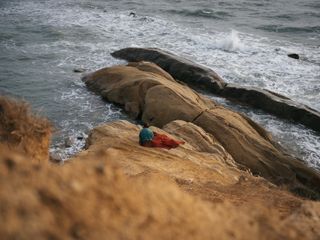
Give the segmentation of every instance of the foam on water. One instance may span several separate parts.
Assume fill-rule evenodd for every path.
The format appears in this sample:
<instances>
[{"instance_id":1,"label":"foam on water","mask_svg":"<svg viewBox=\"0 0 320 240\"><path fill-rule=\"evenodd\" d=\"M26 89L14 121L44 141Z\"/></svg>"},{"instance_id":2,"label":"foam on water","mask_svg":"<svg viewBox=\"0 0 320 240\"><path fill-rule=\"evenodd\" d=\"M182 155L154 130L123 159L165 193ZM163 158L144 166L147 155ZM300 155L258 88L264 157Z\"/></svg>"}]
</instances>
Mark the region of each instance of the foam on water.
<instances>
[{"instance_id":1,"label":"foam on water","mask_svg":"<svg viewBox=\"0 0 320 240\"><path fill-rule=\"evenodd\" d=\"M207 18L218 20L223 20L227 17L229 17L233 15L229 13L224 11L215 11L212 9L198 9L194 10L182 9L176 10L178 9L171 9L167 11L172 14L176 14L186 16L202 17Z\"/></svg>"},{"instance_id":2,"label":"foam on water","mask_svg":"<svg viewBox=\"0 0 320 240\"><path fill-rule=\"evenodd\" d=\"M221 49L227 51L246 51L247 49L241 42L238 35L238 32L232 29L230 35L226 38L222 40L218 41L216 45L218 49Z\"/></svg>"},{"instance_id":3,"label":"foam on water","mask_svg":"<svg viewBox=\"0 0 320 240\"><path fill-rule=\"evenodd\" d=\"M64 132L63 137L58 140L60 141L55 141L55 144L51 147L50 152L56 159L64 160L75 154L81 150L85 145L86 138L88 137L86 129L87 130L91 129L96 126L93 122L88 121L87 116L81 116L77 119L69 120L64 120L60 122L60 128ZM126 119L120 109L115 107L110 104L105 104L104 112L103 117L99 122L103 123L118 119ZM92 103L86 102L87 106L82 107L81 111L79 112L88 110L90 112L97 115L96 117L101 117L101 115L98 116L97 112L92 105ZM72 94L69 96L65 96L68 100L72 101L76 104L77 97L73 99ZM80 128L79 125L83 125ZM90 116L91 118L94 116Z\"/></svg>"},{"instance_id":4,"label":"foam on water","mask_svg":"<svg viewBox=\"0 0 320 240\"><path fill-rule=\"evenodd\" d=\"M90 71L123 62L114 59L109 55L112 51L127 47L158 47L188 58L213 69L227 81L247 86L255 86L281 93L320 111L320 48L269 38L234 30L220 31L209 26L193 27L198 25L179 23L172 21L165 16L150 16L136 13L136 17L130 15L130 10L115 9L112 1L77 1L73 0L61 1L34 1L30 0L7 3L6 7L0 9L0 20L5 20L11 24L8 29L0 27L6 37L0 37L0 71L5 74L0 77L0 88L4 88L3 92L10 91L15 95L21 95L32 102L35 107L45 107L45 112L55 124L59 136L53 145L60 145L69 137L77 139L78 135L85 134L91 128L99 123L126 116L117 108L104 102L97 96L89 92L81 81L79 74L72 73L72 69L82 67ZM282 143L292 149L291 142L295 142L306 151L294 150L309 162L319 162L318 147L319 139L316 134L300 127L290 132L300 132L295 136L287 136L284 130L279 132L277 126L290 124L283 121L275 122L253 110L252 117L261 123L265 117L271 124L265 126L277 136L291 139ZM60 154L66 157L83 147L82 139ZM297 52L302 60L289 59L286 53ZM32 92L32 88L37 88L49 95L46 99L39 93ZM29 84L21 90L22 86L21 81ZM57 151L58 147L53 147L53 151ZM13 26L19 26L18 30Z\"/></svg>"}]
</instances>

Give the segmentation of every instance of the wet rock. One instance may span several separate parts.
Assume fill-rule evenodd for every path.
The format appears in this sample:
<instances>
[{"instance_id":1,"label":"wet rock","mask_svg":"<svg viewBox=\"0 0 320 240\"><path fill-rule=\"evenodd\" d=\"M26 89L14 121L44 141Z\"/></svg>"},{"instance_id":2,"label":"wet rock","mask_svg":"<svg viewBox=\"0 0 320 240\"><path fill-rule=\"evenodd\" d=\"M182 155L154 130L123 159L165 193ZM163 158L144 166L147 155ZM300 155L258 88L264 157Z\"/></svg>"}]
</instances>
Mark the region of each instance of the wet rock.
<instances>
[{"instance_id":1,"label":"wet rock","mask_svg":"<svg viewBox=\"0 0 320 240\"><path fill-rule=\"evenodd\" d=\"M88 70L84 69L85 68L76 68L72 70L74 71L72 72L77 73L82 73Z\"/></svg>"},{"instance_id":2,"label":"wet rock","mask_svg":"<svg viewBox=\"0 0 320 240\"><path fill-rule=\"evenodd\" d=\"M66 138L64 142L64 146L67 148L70 148L74 143L74 139L70 137L69 137L67 138Z\"/></svg>"},{"instance_id":3,"label":"wet rock","mask_svg":"<svg viewBox=\"0 0 320 240\"><path fill-rule=\"evenodd\" d=\"M225 83L219 75L212 70L188 60L184 58L179 57L173 54L159 49L149 48L127 48L116 51L111 54L113 57L123 59L131 62L148 61L153 62L169 73L176 79L180 80L189 84L196 85L199 87L208 88L215 92L220 92L225 84Z\"/></svg>"},{"instance_id":4,"label":"wet rock","mask_svg":"<svg viewBox=\"0 0 320 240\"><path fill-rule=\"evenodd\" d=\"M129 16L136 17L136 13L135 12L131 12L130 11Z\"/></svg>"},{"instance_id":5,"label":"wet rock","mask_svg":"<svg viewBox=\"0 0 320 240\"><path fill-rule=\"evenodd\" d=\"M299 103L279 94L266 90L253 87L244 87L234 84L228 84L212 70L206 67L197 64L191 61L168 52L159 49L149 48L125 48L110 54L114 57L130 61L149 61L158 65L172 75L174 78L184 82L196 88L200 88L212 93L232 100L236 100L280 117L296 121L316 131L320 131L320 114L318 111L307 106Z\"/></svg>"},{"instance_id":6,"label":"wet rock","mask_svg":"<svg viewBox=\"0 0 320 240\"><path fill-rule=\"evenodd\" d=\"M264 110L279 117L289 119L301 123L310 128L317 131L320 131L320 112L305 105L297 102L292 101L291 99L279 94L273 92L268 90L265 90L253 87L242 87L238 85L234 84L229 84L225 86L225 87L221 95L229 99L240 101L248 104L256 108Z\"/></svg>"},{"instance_id":7,"label":"wet rock","mask_svg":"<svg viewBox=\"0 0 320 240\"><path fill-rule=\"evenodd\" d=\"M298 54L294 53L287 54L288 57L295 59L300 59L300 56Z\"/></svg>"}]
</instances>

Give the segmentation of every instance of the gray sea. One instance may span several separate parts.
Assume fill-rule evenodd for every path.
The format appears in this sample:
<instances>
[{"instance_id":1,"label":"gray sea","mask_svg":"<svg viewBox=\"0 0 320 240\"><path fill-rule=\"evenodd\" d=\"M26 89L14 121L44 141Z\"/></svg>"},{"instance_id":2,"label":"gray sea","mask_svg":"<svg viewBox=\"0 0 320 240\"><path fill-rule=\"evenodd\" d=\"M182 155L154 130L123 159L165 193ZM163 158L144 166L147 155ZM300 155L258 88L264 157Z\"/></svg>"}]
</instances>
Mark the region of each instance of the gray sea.
<instances>
[{"instance_id":1,"label":"gray sea","mask_svg":"<svg viewBox=\"0 0 320 240\"><path fill-rule=\"evenodd\" d=\"M14 96L29 101L34 109L51 120L55 127L55 133L51 148L52 152L66 158L80 150L84 144L84 139L90 129L99 124L117 119L127 119L125 113L114 105L104 102L99 97L88 91L80 79L82 74L72 72L76 68L84 68L90 71L124 62L114 59L110 56L110 52L126 47L157 47L176 53L213 69L228 82L269 89L287 96L320 111L320 0L239 0L215 1L203 0L199 1L179 0L15 0L0 0L0 94ZM320 169L320 134L302 126L244 106L237 106L221 98L210 96L217 101L238 111L243 112L262 125L273 134L274 138L294 155L301 158L310 166ZM301 56L300 60L288 58L287 53L297 53ZM71 147L65 147L65 139L70 139Z\"/></svg>"}]
</instances>

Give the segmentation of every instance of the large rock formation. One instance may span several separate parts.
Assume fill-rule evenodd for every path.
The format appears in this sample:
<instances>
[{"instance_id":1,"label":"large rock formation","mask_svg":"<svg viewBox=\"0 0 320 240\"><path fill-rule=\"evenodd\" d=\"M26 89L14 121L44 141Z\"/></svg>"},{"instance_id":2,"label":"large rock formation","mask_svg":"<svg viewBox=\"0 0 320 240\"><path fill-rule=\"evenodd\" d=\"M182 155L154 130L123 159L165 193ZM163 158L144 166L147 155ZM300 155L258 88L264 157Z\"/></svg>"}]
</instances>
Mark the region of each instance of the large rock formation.
<instances>
[{"instance_id":1,"label":"large rock formation","mask_svg":"<svg viewBox=\"0 0 320 240\"><path fill-rule=\"evenodd\" d=\"M130 62L134 62L147 61L155 63L167 72L171 74L175 79L180 80L186 83L199 88L204 88L215 93L219 93L223 90L226 85L224 81L217 73L210 69L184 58L177 56L173 54L159 49L151 48L126 48L110 53L113 57L126 60Z\"/></svg>"},{"instance_id":2,"label":"large rock formation","mask_svg":"<svg viewBox=\"0 0 320 240\"><path fill-rule=\"evenodd\" d=\"M129 61L149 61L158 65L169 73L175 78L197 88L201 88L212 93L220 95L227 98L248 104L254 107L262 109L272 114L299 122L317 131L320 131L320 113L317 111L305 105L295 102L288 98L279 94L266 90L253 87L243 87L236 84L227 84L212 70L188 60L162 50L151 48L126 48L112 53L112 56Z\"/></svg>"},{"instance_id":3,"label":"large rock formation","mask_svg":"<svg viewBox=\"0 0 320 240\"><path fill-rule=\"evenodd\" d=\"M273 141L265 130L253 121L242 115L224 108L198 94L189 88L176 82L160 68L152 63L141 62L139 63L131 63L127 66L119 66L102 69L87 76L83 79L89 88L98 93L107 100L123 106L128 112L137 117L141 117L143 121L155 126L161 127L174 120L182 120L195 123L213 136L226 150L236 162L249 168L253 174L260 175L277 184L286 184L293 191L305 194L315 198L320 191L320 179L319 174L305 166L299 161L285 152Z\"/></svg>"},{"instance_id":4,"label":"large rock formation","mask_svg":"<svg viewBox=\"0 0 320 240\"><path fill-rule=\"evenodd\" d=\"M182 182L203 183L214 182L223 186L229 184L236 184L242 174L249 175L237 169L237 165L233 159L219 143L214 138L199 127L193 124L182 121L171 122L162 129L152 128L156 132L163 133L168 135L173 134L171 137L180 139L186 142L184 146L171 150L167 150L155 148L147 148L138 145L139 127L126 121L119 121L114 123L97 127L91 132L87 141L86 147L88 151L81 152L76 158L78 159L84 157L91 159L98 152L102 154L110 155L117 158L117 163L122 166L125 172L130 175L137 175L143 173L148 169L169 176ZM154 160L157 155L157 161Z\"/></svg>"}]
</instances>

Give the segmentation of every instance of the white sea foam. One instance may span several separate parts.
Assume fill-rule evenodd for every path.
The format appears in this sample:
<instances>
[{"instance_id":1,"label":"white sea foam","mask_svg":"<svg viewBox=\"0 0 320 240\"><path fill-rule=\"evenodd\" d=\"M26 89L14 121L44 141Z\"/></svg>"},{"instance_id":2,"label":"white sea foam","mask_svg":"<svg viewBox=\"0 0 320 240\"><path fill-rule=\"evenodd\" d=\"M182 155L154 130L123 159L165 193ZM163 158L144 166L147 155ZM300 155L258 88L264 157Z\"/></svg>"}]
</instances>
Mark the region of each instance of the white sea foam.
<instances>
[{"instance_id":1,"label":"white sea foam","mask_svg":"<svg viewBox=\"0 0 320 240\"><path fill-rule=\"evenodd\" d=\"M224 39L217 42L217 48L227 51L245 51L247 48L240 40L238 33L236 30L231 30L230 34Z\"/></svg>"}]
</instances>

